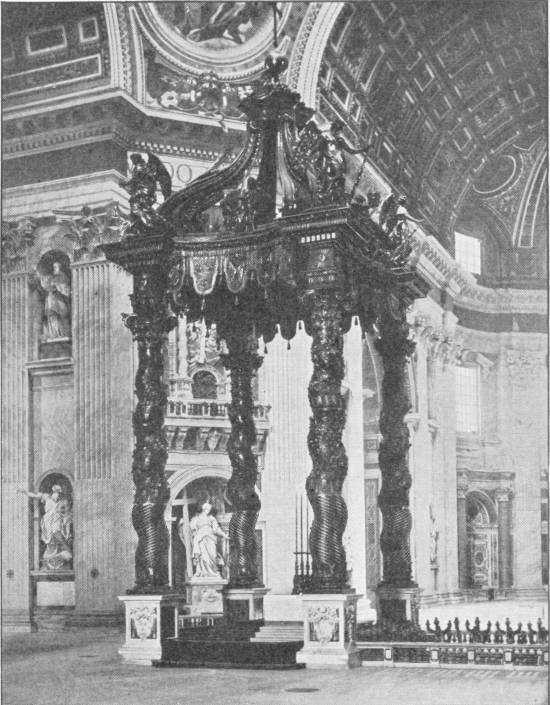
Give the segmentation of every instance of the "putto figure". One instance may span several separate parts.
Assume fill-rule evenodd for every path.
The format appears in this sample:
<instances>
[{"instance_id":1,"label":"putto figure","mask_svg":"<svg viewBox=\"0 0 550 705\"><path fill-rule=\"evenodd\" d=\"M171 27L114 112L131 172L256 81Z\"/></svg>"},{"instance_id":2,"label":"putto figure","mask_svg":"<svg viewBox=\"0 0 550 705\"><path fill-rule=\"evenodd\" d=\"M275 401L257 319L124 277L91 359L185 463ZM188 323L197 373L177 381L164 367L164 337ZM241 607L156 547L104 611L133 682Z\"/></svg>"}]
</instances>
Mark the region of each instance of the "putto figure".
<instances>
[{"instance_id":1,"label":"putto figure","mask_svg":"<svg viewBox=\"0 0 550 705\"><path fill-rule=\"evenodd\" d=\"M57 484L52 486L51 493L34 493L23 490L19 491L32 499L37 499L44 504L44 513L41 520L41 540L45 545L45 550L41 562L41 567L50 570L58 570L72 567L72 514L69 500L65 497L61 486Z\"/></svg>"},{"instance_id":2,"label":"putto figure","mask_svg":"<svg viewBox=\"0 0 550 705\"><path fill-rule=\"evenodd\" d=\"M190 522L190 527L192 534L192 553L195 578L220 578L220 568L224 566L224 560L217 547L217 537L227 538L225 534L220 527L215 517L211 515L212 505L207 501L202 504L200 514L195 515Z\"/></svg>"}]
</instances>

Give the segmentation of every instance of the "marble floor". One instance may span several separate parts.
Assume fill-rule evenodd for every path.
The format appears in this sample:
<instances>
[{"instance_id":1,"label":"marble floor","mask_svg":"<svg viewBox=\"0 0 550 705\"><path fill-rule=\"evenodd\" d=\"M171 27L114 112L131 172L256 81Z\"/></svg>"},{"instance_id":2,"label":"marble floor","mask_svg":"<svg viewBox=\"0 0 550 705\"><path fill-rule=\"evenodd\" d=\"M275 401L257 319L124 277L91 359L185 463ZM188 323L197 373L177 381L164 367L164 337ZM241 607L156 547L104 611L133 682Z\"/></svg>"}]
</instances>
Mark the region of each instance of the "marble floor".
<instances>
[{"instance_id":1,"label":"marble floor","mask_svg":"<svg viewBox=\"0 0 550 705\"><path fill-rule=\"evenodd\" d=\"M310 705L461 705L479 702L485 705L547 705L547 673L530 670L474 670L376 667L360 668L349 671L276 671L189 669L160 669L123 664L116 651L122 640L122 634L115 630L87 629L89 630L11 635L4 635L2 647L2 702L7 705Z\"/></svg>"}]
</instances>

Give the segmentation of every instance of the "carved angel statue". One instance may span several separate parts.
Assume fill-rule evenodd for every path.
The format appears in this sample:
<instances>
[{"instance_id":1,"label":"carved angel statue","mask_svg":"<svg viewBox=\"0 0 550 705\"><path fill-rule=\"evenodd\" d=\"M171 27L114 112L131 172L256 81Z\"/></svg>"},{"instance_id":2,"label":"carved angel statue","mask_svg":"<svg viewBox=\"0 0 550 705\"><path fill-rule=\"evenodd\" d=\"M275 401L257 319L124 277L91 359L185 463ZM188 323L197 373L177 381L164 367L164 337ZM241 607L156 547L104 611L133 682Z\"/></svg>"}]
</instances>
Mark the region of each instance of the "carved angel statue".
<instances>
[{"instance_id":1,"label":"carved angel statue","mask_svg":"<svg viewBox=\"0 0 550 705\"><path fill-rule=\"evenodd\" d=\"M311 157L317 183L317 194L321 201L339 202L345 200L345 179L347 167L344 155L367 154L372 145L368 145L355 149L347 143L342 134L344 123L336 119L331 125L328 132L320 132L316 141L311 150Z\"/></svg>"},{"instance_id":2,"label":"carved angel statue","mask_svg":"<svg viewBox=\"0 0 550 705\"><path fill-rule=\"evenodd\" d=\"M396 236L399 240L407 233L407 222L416 223L422 222L422 220L415 219L410 216L407 210L407 200L404 196L398 197L393 191L383 202L380 209L379 224L389 236Z\"/></svg>"},{"instance_id":3,"label":"carved angel statue","mask_svg":"<svg viewBox=\"0 0 550 705\"><path fill-rule=\"evenodd\" d=\"M171 178L167 170L158 157L148 151L148 161L146 162L141 154L137 153L131 154L130 158L133 166L130 178L120 183L129 192L130 212L131 219L135 222L140 222L146 225L151 225L155 215L156 193L158 184L165 200L170 196L172 191Z\"/></svg>"}]
</instances>

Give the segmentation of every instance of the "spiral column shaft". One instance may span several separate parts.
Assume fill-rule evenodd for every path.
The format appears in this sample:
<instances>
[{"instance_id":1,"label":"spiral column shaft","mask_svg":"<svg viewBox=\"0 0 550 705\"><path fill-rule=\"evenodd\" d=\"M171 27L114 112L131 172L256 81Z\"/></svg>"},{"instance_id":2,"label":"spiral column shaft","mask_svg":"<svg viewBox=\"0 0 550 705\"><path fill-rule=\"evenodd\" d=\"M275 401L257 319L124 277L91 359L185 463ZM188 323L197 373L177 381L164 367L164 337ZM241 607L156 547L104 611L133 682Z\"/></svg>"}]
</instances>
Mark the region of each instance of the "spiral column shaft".
<instances>
[{"instance_id":1,"label":"spiral column shaft","mask_svg":"<svg viewBox=\"0 0 550 705\"><path fill-rule=\"evenodd\" d=\"M236 331L234 335L228 334L225 338L229 354L222 356L223 363L230 373L231 385L231 402L228 413L231 424L231 431L227 446L227 450L232 466L232 475L228 483L227 496L234 508L229 526L230 557L229 562L230 588L250 588L258 585L256 558L255 526L260 508L260 500L255 489L257 478L257 460L252 448L256 440L256 432L253 417L252 379L254 372L262 363L262 359L256 352L257 339L247 336L246 331Z\"/></svg>"},{"instance_id":2,"label":"spiral column shaft","mask_svg":"<svg viewBox=\"0 0 550 705\"><path fill-rule=\"evenodd\" d=\"M343 346L343 317L341 301L335 291L326 293L316 293L312 301L311 320L313 374L308 388L308 392L312 413L308 438L308 446L312 462L312 470L306 481L306 491L313 510L313 520L310 533L310 548L312 559L312 578L309 592L315 593L342 592L347 589L346 555L341 541L347 521L347 509L342 494L342 487L347 471L348 461L342 441L342 434L345 423L345 402L341 392L341 385L344 373Z\"/></svg>"},{"instance_id":3,"label":"spiral column shaft","mask_svg":"<svg viewBox=\"0 0 550 705\"><path fill-rule=\"evenodd\" d=\"M148 594L169 591L168 560L169 537L164 519L165 506L170 497L164 471L167 457L167 450L164 429L166 394L163 382L163 347L167 334L175 325L176 319L168 313L165 301L166 278L160 267L154 266L134 273L134 292L132 296L133 314L125 316L125 324L132 333L138 349L138 367L135 380L135 389L137 401L133 416L135 439L132 470L135 492L132 514L132 522L138 536L138 543L135 556L136 583L133 593Z\"/></svg>"},{"instance_id":4,"label":"spiral column shaft","mask_svg":"<svg viewBox=\"0 0 550 705\"><path fill-rule=\"evenodd\" d=\"M410 408L410 400L407 376L407 360L414 350L414 344L409 338L409 329L406 319L406 305L400 302L397 306L385 306L379 320L380 337L374 343L381 356L384 371L382 385L382 407L380 419L380 432L382 436L379 451L379 461L382 479L381 489L378 500L383 519L383 527L380 538L380 542L383 559L383 585L402 587L413 586L410 544L410 534L412 522L409 506L409 490L412 484L408 461L409 431L404 419Z\"/></svg>"}]
</instances>

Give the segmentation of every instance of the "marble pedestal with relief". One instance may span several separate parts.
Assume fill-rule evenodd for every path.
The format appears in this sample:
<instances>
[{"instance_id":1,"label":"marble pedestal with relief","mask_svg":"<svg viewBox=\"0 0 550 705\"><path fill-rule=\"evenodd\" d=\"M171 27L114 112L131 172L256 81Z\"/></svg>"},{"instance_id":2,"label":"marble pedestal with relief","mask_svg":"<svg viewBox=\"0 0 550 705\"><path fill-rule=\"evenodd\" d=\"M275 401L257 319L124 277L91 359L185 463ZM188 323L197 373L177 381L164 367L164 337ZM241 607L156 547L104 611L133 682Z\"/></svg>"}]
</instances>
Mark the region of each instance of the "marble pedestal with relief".
<instances>
[{"instance_id":1,"label":"marble pedestal with relief","mask_svg":"<svg viewBox=\"0 0 550 705\"><path fill-rule=\"evenodd\" d=\"M125 611L125 642L118 652L126 662L150 666L152 661L160 659L162 655L162 640L178 636L179 615L185 604L185 596L180 594L170 594L166 595L131 595L119 596L119 600L124 603Z\"/></svg>"},{"instance_id":2,"label":"marble pedestal with relief","mask_svg":"<svg viewBox=\"0 0 550 705\"><path fill-rule=\"evenodd\" d=\"M223 614L224 606L223 591L228 581L220 577L221 578L192 578L186 585L188 615L197 616L206 614L211 615Z\"/></svg>"},{"instance_id":3,"label":"marble pedestal with relief","mask_svg":"<svg viewBox=\"0 0 550 705\"><path fill-rule=\"evenodd\" d=\"M341 594L306 594L302 596L304 628L304 647L296 656L297 663L303 663L309 668L351 668L361 665L360 654L355 642L355 636L357 613L357 602L362 595L357 595L353 593Z\"/></svg>"}]
</instances>

